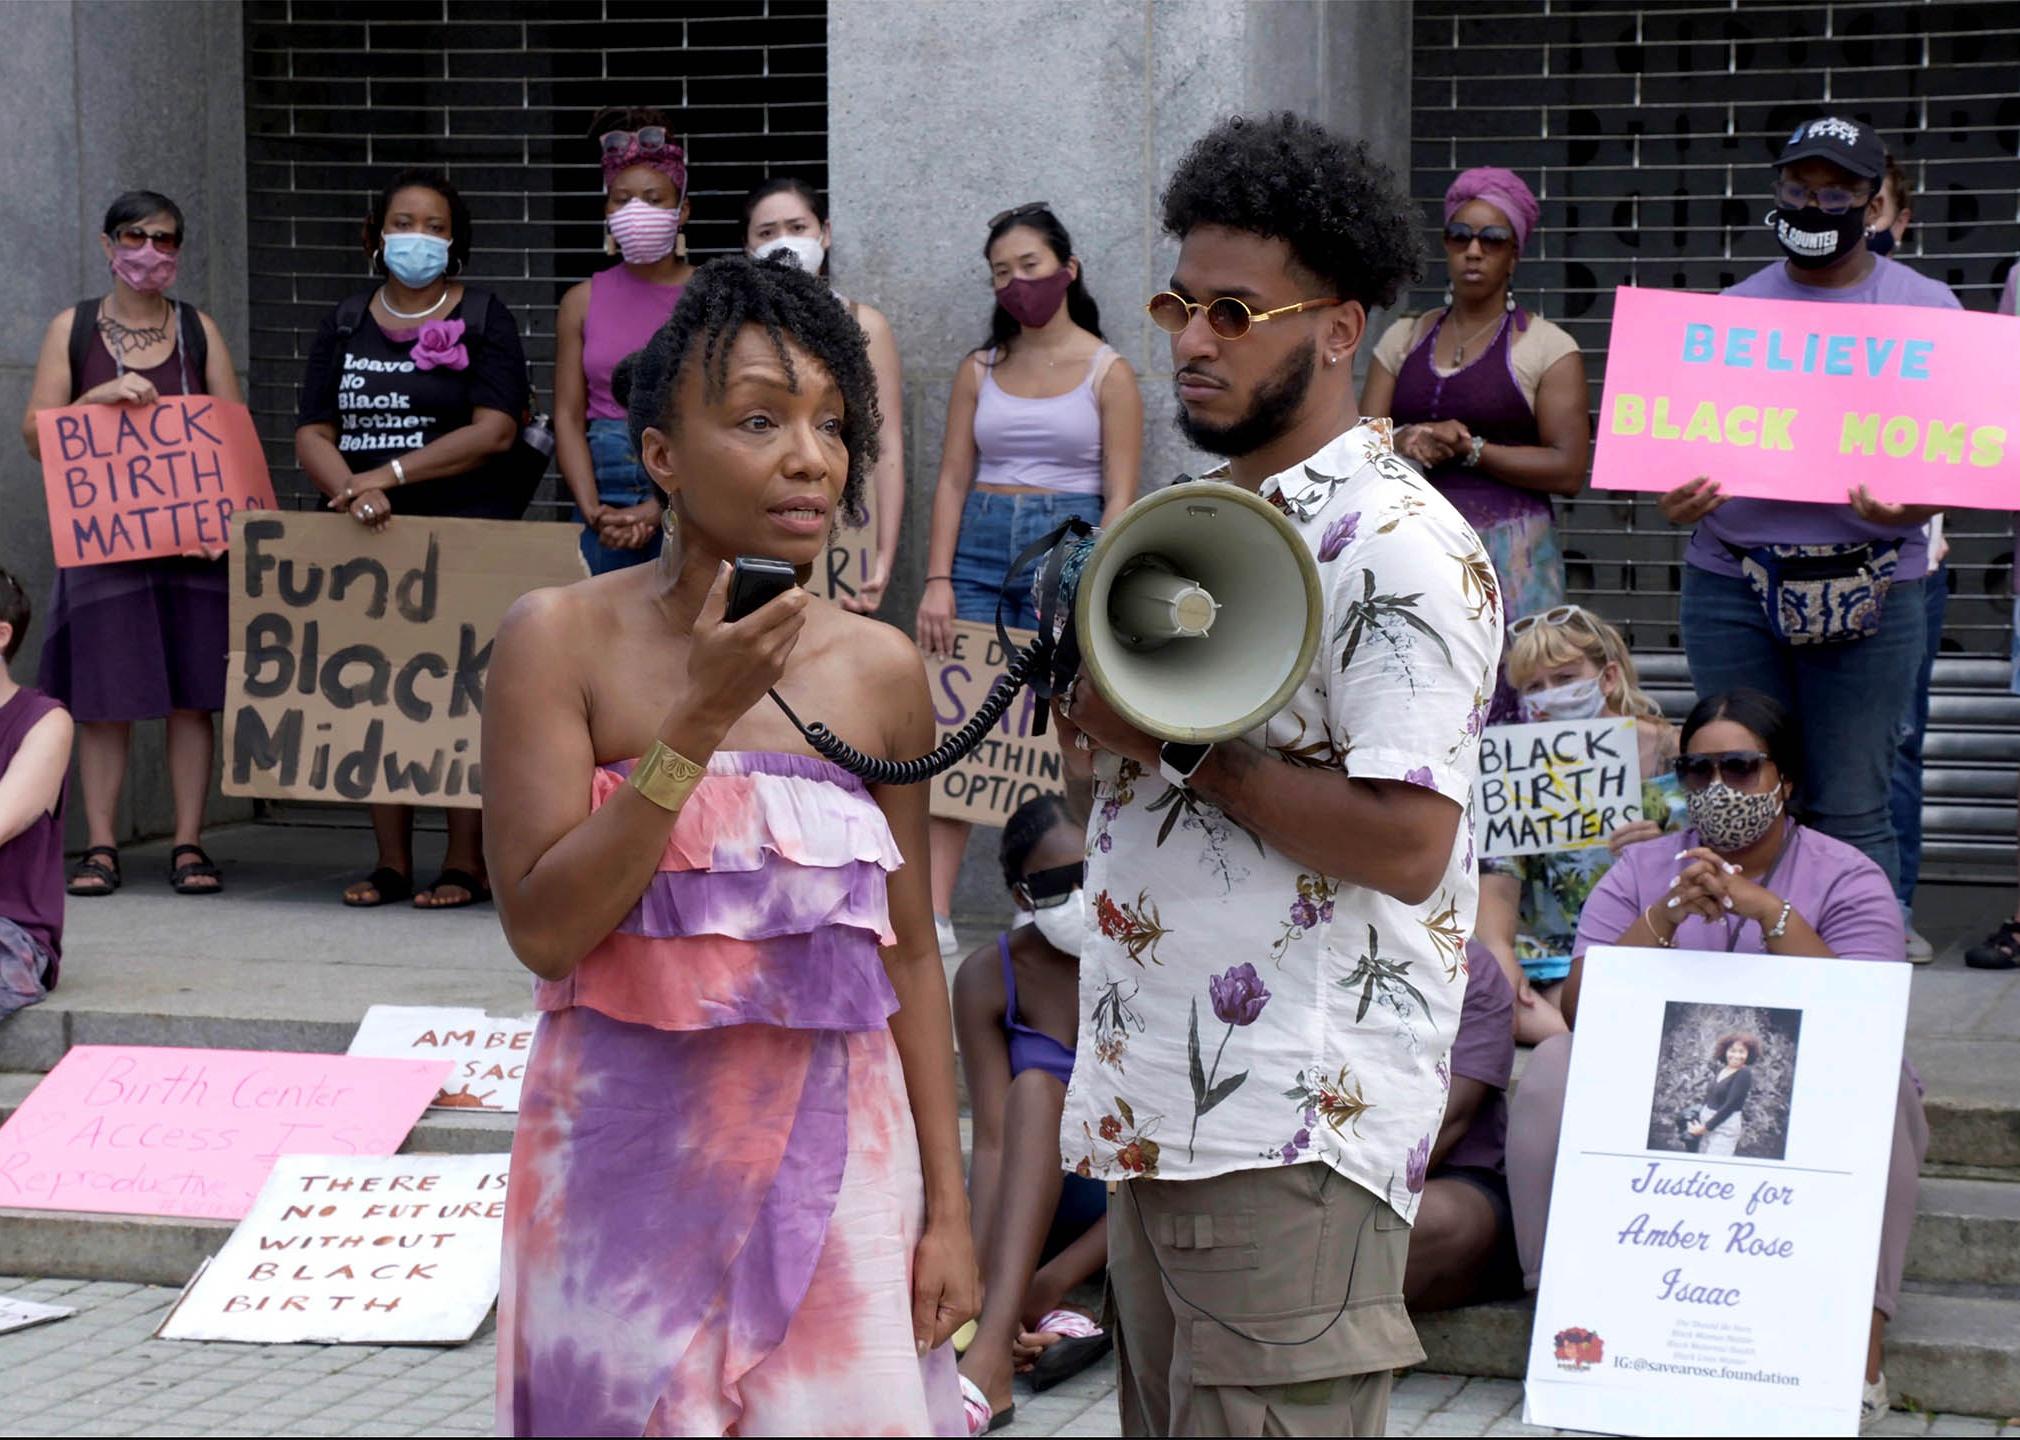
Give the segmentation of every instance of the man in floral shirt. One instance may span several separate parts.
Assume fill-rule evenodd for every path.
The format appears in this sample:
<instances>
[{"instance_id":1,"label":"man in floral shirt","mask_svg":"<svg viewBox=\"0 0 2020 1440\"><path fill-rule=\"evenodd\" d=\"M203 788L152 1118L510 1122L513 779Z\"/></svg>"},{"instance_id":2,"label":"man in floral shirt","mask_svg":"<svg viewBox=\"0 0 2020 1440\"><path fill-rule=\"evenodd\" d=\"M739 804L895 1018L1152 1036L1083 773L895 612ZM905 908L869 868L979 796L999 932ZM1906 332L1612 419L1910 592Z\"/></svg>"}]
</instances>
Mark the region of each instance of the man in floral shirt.
<instances>
[{"instance_id":1,"label":"man in floral shirt","mask_svg":"<svg viewBox=\"0 0 2020 1440\"><path fill-rule=\"evenodd\" d=\"M1061 733L1098 749L1087 883L1096 921L1081 959L1081 1041L1062 1126L1062 1156L1079 1173L1118 1181L1108 1227L1126 1434L1382 1434L1391 1369L1423 1358L1401 1297L1408 1233L1443 1110L1477 892L1470 811L1479 736L1499 657L1501 622L1495 573L1470 528L1391 448L1387 421L1356 421L1351 369L1370 306L1390 304L1418 266L1414 213L1391 174L1360 146L1287 114L1228 120L1192 147L1163 195L1163 224L1182 243L1170 290L1150 310L1171 335L1180 426L1199 447L1228 457L1224 478L1273 500L1301 532L1318 560L1326 599L1322 647L1305 684L1261 732L1210 749L1162 745L1121 721L1089 682L1075 685Z\"/></svg>"}]
</instances>

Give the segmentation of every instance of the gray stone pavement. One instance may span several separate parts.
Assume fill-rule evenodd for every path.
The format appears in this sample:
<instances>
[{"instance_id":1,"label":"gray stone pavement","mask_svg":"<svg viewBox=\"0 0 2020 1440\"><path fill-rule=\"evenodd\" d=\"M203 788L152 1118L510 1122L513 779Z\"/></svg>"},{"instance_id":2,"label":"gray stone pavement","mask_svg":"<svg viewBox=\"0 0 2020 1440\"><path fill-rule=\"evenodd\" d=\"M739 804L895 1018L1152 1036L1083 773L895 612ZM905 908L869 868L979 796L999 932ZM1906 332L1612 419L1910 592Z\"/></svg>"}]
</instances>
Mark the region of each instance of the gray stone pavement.
<instances>
[{"instance_id":1,"label":"gray stone pavement","mask_svg":"<svg viewBox=\"0 0 2020 1440\"><path fill-rule=\"evenodd\" d=\"M150 1338L177 1293L166 1287L0 1277L0 1294L75 1307L74 1317L0 1336L0 1437L117 1435L280 1436L472 1436L492 1434L495 1345L489 1328L462 1347L276 1346L161 1341ZM1521 1386L1516 1382L1417 1372L1398 1378L1391 1403L1389 1435L1499 1436L1564 1434L1521 1423ZM1120 1435L1112 1367L1102 1365L1042 1396L1020 1393L1015 1421L998 1433L1010 1440L1028 1436L1107 1437ZM1878 1430L1887 1436L2020 1436L2020 1427L1972 1417L1897 1411Z\"/></svg>"}]
</instances>

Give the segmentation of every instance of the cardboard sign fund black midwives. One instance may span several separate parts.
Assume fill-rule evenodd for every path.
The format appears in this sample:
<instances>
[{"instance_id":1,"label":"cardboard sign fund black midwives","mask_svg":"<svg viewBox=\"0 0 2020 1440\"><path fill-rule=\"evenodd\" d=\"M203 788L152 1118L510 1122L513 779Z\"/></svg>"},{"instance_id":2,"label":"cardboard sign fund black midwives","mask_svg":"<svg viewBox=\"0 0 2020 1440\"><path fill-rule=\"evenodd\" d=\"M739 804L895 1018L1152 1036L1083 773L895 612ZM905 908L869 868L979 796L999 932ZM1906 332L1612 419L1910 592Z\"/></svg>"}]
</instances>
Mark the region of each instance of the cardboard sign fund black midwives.
<instances>
[{"instance_id":1,"label":"cardboard sign fund black midwives","mask_svg":"<svg viewBox=\"0 0 2020 1440\"><path fill-rule=\"evenodd\" d=\"M928 810L937 818L1001 827L1020 806L1039 795L1064 793L1063 761L1055 731L1048 726L1044 735L1034 734L1041 701L1028 687L1015 698L992 733L960 764L933 780ZM1009 664L994 626L972 622L955 622L953 650L945 657L926 657L939 741L967 724ZM1010 645L1021 648L1035 638L1030 631L1009 630Z\"/></svg>"},{"instance_id":2,"label":"cardboard sign fund black midwives","mask_svg":"<svg viewBox=\"0 0 2020 1440\"><path fill-rule=\"evenodd\" d=\"M222 549L230 537L232 516L244 510L272 510L275 503L266 461L248 409L241 405L200 395L163 397L150 406L77 405L39 410L37 422L53 549L59 567L69 568Z\"/></svg>"},{"instance_id":3,"label":"cardboard sign fund black midwives","mask_svg":"<svg viewBox=\"0 0 2020 1440\"><path fill-rule=\"evenodd\" d=\"M404 516L375 533L346 516L278 512L253 518L237 528L231 548L225 793L329 801L480 806L482 789L478 759L484 679L497 626L512 603L530 589L570 583L585 576L573 525Z\"/></svg>"}]
</instances>

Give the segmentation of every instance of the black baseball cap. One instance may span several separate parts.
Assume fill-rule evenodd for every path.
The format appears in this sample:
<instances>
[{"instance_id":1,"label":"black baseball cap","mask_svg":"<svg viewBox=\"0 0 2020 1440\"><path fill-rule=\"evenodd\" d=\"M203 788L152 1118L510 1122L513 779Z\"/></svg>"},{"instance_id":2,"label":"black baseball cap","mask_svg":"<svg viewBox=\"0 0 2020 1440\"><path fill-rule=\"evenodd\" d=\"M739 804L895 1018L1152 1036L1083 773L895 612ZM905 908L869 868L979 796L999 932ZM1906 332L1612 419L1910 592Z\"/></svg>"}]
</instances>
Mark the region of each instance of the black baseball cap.
<instances>
[{"instance_id":1,"label":"black baseball cap","mask_svg":"<svg viewBox=\"0 0 2020 1440\"><path fill-rule=\"evenodd\" d=\"M1860 122L1837 116L1827 116L1807 121L1797 127L1782 149L1775 163L1779 168L1810 157L1827 160L1853 175L1877 182L1884 173L1887 156L1886 148L1872 128Z\"/></svg>"}]
</instances>

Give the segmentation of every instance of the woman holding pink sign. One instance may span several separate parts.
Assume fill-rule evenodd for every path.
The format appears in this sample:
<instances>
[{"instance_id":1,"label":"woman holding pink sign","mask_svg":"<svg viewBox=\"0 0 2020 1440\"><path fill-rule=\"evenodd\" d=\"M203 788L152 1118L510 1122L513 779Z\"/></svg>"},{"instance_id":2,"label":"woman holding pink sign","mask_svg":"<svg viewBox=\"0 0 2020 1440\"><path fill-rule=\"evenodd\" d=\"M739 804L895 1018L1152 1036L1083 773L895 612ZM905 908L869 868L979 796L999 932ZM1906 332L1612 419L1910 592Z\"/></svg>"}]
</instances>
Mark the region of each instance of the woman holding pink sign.
<instances>
[{"instance_id":1,"label":"woman holding pink sign","mask_svg":"<svg viewBox=\"0 0 2020 1440\"><path fill-rule=\"evenodd\" d=\"M168 881L179 894L216 894L222 876L200 845L215 745L213 714L223 707L227 648L227 583L222 548L205 547L193 554L57 569L37 686L66 707L75 719L88 848L70 872L68 894L80 897L106 896L119 889L118 818L134 721L164 718L175 826ZM187 230L176 202L153 191L137 190L120 195L106 212L101 243L114 282L109 293L56 315L45 332L22 429L28 453L40 459L37 414L76 403L152 407L161 395L209 394L238 404L242 400L231 355L213 320L192 304L170 298Z\"/></svg>"}]
</instances>

